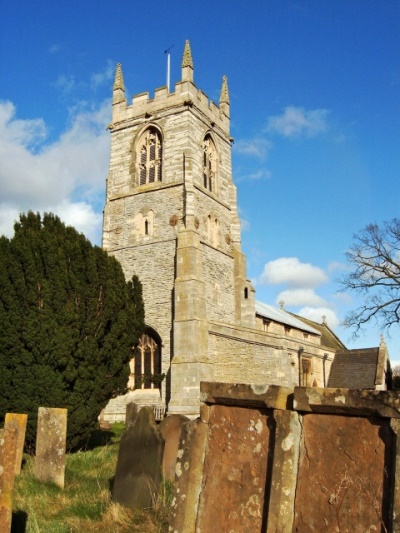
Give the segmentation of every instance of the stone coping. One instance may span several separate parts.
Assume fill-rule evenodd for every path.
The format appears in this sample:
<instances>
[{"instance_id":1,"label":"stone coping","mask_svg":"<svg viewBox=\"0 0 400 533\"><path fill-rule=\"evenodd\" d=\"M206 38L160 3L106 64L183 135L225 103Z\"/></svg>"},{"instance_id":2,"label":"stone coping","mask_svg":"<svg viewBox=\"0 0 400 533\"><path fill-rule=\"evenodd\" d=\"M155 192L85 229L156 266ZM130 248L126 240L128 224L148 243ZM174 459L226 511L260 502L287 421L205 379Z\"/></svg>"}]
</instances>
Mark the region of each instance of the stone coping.
<instances>
[{"instance_id":1,"label":"stone coping","mask_svg":"<svg viewBox=\"0 0 400 533\"><path fill-rule=\"evenodd\" d=\"M200 382L200 399L204 404L211 405L215 404L226 405L231 405L264 409L266 408L286 410L292 409L293 399L293 389L274 385L255 385L209 382Z\"/></svg>"},{"instance_id":2,"label":"stone coping","mask_svg":"<svg viewBox=\"0 0 400 533\"><path fill-rule=\"evenodd\" d=\"M273 385L238 384L214 382L200 382L200 399L203 404L210 405L218 404L223 405L232 405L265 409L292 410L306 413L311 412L355 416L394 418L400 419L400 393L393 391L382 391L359 389L334 389L326 388L284 387Z\"/></svg>"}]
</instances>

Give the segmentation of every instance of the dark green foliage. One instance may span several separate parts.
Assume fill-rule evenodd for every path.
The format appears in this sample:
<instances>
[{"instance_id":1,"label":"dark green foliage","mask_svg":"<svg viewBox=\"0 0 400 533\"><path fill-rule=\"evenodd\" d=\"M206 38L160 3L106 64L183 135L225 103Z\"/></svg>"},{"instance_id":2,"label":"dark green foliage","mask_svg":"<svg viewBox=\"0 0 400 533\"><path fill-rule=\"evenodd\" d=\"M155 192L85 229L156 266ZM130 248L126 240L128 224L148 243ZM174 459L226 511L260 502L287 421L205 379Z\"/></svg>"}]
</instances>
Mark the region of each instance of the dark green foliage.
<instances>
[{"instance_id":1,"label":"dark green foliage","mask_svg":"<svg viewBox=\"0 0 400 533\"><path fill-rule=\"evenodd\" d=\"M68 447L74 447L83 444L97 424L97 416L110 398L124 390L128 378L131 349L144 329L144 313L140 283L137 278L126 284L121 267L117 260L92 244L72 227L67 227L53 214L38 215L30 212L21 216L12 239L0 237L0 419L8 412L28 413L27 444L32 445L35 439L38 406L68 408Z\"/></svg>"}]
</instances>

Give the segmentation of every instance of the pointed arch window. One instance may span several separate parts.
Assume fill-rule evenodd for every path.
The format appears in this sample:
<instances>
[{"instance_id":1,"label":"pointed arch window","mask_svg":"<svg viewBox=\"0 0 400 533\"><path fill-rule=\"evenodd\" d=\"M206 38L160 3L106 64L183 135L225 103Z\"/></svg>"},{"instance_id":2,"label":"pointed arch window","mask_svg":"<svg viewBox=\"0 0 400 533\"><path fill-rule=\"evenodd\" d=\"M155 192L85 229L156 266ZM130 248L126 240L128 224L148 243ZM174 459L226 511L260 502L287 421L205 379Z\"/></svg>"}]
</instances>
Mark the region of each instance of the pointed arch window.
<instances>
[{"instance_id":1,"label":"pointed arch window","mask_svg":"<svg viewBox=\"0 0 400 533\"><path fill-rule=\"evenodd\" d=\"M311 363L311 359L307 358L301 358L301 370L300 368L301 373L300 378L301 382L300 385L304 387L309 387L310 385L312 368Z\"/></svg>"},{"instance_id":2,"label":"pointed arch window","mask_svg":"<svg viewBox=\"0 0 400 533\"><path fill-rule=\"evenodd\" d=\"M150 127L142 135L138 144L138 150L137 159L139 163L139 167L138 171L139 177L139 185L143 185L156 182L157 181L162 181L162 140L160 132L155 127Z\"/></svg>"},{"instance_id":3,"label":"pointed arch window","mask_svg":"<svg viewBox=\"0 0 400 533\"><path fill-rule=\"evenodd\" d=\"M135 389L160 389L163 377L161 373L161 340L149 331L141 336L138 345L135 350L134 359L134 367Z\"/></svg>"},{"instance_id":4,"label":"pointed arch window","mask_svg":"<svg viewBox=\"0 0 400 533\"><path fill-rule=\"evenodd\" d=\"M203 144L203 184L205 188L211 192L217 193L216 172L217 154L215 145L209 133L204 139Z\"/></svg>"}]
</instances>

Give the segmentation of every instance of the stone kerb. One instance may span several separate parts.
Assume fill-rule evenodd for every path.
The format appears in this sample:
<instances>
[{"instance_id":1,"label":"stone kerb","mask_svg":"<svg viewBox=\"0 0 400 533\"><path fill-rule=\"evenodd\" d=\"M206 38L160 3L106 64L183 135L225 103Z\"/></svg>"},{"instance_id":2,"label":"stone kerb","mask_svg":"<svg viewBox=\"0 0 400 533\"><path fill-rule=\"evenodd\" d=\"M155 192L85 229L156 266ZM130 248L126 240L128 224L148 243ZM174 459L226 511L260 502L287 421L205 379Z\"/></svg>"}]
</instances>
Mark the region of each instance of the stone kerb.
<instances>
[{"instance_id":1,"label":"stone kerb","mask_svg":"<svg viewBox=\"0 0 400 533\"><path fill-rule=\"evenodd\" d=\"M17 454L18 430L9 424L0 432L0 533L10 533L11 529L12 513L12 505L14 482L16 458Z\"/></svg>"},{"instance_id":2,"label":"stone kerb","mask_svg":"<svg viewBox=\"0 0 400 533\"><path fill-rule=\"evenodd\" d=\"M49 408L39 407L38 415L36 450L34 471L37 478L43 481L51 482L64 489L65 464L67 424L67 409L57 408Z\"/></svg>"}]
</instances>

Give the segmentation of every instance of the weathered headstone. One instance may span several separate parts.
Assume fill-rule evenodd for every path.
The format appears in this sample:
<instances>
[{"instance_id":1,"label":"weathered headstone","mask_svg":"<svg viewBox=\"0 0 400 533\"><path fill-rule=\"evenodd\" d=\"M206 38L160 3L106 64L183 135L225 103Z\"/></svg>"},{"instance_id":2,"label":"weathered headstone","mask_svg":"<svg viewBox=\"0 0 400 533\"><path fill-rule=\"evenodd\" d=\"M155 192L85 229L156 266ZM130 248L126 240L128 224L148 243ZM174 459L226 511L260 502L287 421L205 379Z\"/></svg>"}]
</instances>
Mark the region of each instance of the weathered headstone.
<instances>
[{"instance_id":1,"label":"weathered headstone","mask_svg":"<svg viewBox=\"0 0 400 533\"><path fill-rule=\"evenodd\" d=\"M113 491L113 500L132 509L144 509L150 507L156 496L161 479L161 467L164 448L164 441L155 423L153 409L145 407L140 410L133 423L125 432L121 439Z\"/></svg>"},{"instance_id":2,"label":"weathered headstone","mask_svg":"<svg viewBox=\"0 0 400 533\"><path fill-rule=\"evenodd\" d=\"M182 415L173 414L163 419L159 426L160 432L165 442L164 455L163 453L162 471L163 477L167 480L173 482L175 478L175 470L182 426L190 420Z\"/></svg>"},{"instance_id":3,"label":"weathered headstone","mask_svg":"<svg viewBox=\"0 0 400 533\"><path fill-rule=\"evenodd\" d=\"M0 533L10 533L11 529L12 511L12 502L14 482L18 432L16 429L9 426L5 426L0 435Z\"/></svg>"},{"instance_id":4,"label":"weathered headstone","mask_svg":"<svg viewBox=\"0 0 400 533\"><path fill-rule=\"evenodd\" d=\"M62 488L64 487L65 462L67 419L67 409L57 408L48 408L40 407L38 411L38 419L36 449L35 467L34 471L37 478L43 481L50 481Z\"/></svg>"},{"instance_id":5,"label":"weathered headstone","mask_svg":"<svg viewBox=\"0 0 400 533\"><path fill-rule=\"evenodd\" d=\"M17 430L16 458L15 467L15 474L18 475L20 474L23 455L23 451L25 440L26 428L28 415L26 414L6 413L4 426L8 426Z\"/></svg>"},{"instance_id":6,"label":"weathered headstone","mask_svg":"<svg viewBox=\"0 0 400 533\"><path fill-rule=\"evenodd\" d=\"M126 405L126 407L125 428L127 429L133 424L136 417L139 411L139 407L136 403L132 402L131 402Z\"/></svg>"}]
</instances>

